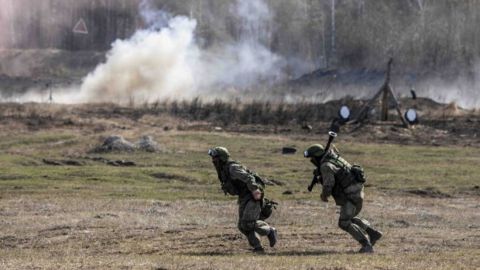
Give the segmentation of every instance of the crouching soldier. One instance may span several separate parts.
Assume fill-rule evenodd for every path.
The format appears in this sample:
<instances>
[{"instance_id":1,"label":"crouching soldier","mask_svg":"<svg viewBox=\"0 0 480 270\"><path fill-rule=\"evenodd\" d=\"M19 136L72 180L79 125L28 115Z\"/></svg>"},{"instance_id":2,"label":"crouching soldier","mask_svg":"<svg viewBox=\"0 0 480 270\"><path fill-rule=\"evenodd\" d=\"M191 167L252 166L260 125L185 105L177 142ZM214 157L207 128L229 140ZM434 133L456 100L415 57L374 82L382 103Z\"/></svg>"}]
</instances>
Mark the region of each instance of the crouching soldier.
<instances>
[{"instance_id":1,"label":"crouching soldier","mask_svg":"<svg viewBox=\"0 0 480 270\"><path fill-rule=\"evenodd\" d=\"M277 239L277 233L276 229L265 222L265 211L262 212L262 208L265 209L264 191L265 185L260 177L243 166L239 163L230 159L230 155L227 149L223 147L215 147L208 151L218 175L222 189L226 194L238 196L239 214L238 229L247 237L248 241L254 252L264 252L259 236L267 236L271 247L275 246Z\"/></svg>"},{"instance_id":2,"label":"crouching soldier","mask_svg":"<svg viewBox=\"0 0 480 270\"><path fill-rule=\"evenodd\" d=\"M382 237L382 233L374 229L369 222L358 217L362 207L364 195L364 187L365 177L363 173L363 169L357 165L352 166L344 159L339 154L335 147L333 147L325 153L324 147L318 143L307 148L303 155L307 158L310 158L311 162L317 167L314 171L314 180L322 184L321 201L328 202L328 196L333 196L337 205L341 206L339 221L338 225L343 230L347 232L356 240L361 244L360 253L372 253L374 244Z\"/></svg>"}]
</instances>

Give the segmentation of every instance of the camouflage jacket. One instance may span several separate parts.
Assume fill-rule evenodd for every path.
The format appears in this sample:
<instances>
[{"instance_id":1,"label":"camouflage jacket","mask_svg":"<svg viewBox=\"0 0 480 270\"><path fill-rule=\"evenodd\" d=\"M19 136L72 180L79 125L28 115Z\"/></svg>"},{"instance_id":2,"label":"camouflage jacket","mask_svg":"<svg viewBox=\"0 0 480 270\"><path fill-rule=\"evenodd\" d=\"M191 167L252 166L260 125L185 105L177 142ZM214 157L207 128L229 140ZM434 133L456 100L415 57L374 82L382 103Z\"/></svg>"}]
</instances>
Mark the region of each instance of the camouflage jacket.
<instances>
[{"instance_id":1,"label":"camouflage jacket","mask_svg":"<svg viewBox=\"0 0 480 270\"><path fill-rule=\"evenodd\" d=\"M350 172L351 165L344 159L338 155L334 155L326 158L322 163L320 167L320 172L322 179L322 194L326 197L332 195L337 205L342 205L350 198L358 197L363 190L363 185L356 182L353 175Z\"/></svg>"},{"instance_id":2,"label":"camouflage jacket","mask_svg":"<svg viewBox=\"0 0 480 270\"><path fill-rule=\"evenodd\" d=\"M254 174L245 167L239 163L233 161L229 161L228 163L223 166L221 172L219 173L220 181L225 184L228 180L234 186L238 193L239 197L243 197L258 189L263 192L263 186L257 182Z\"/></svg>"}]
</instances>

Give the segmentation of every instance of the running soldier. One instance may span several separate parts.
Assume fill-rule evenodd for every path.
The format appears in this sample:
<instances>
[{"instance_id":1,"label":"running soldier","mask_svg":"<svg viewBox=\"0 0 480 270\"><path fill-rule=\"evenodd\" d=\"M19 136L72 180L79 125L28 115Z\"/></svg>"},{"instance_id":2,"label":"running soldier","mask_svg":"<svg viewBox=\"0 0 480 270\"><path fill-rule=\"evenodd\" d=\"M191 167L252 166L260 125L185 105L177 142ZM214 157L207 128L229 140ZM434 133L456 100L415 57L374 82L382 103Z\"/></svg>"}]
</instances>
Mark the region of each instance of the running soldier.
<instances>
[{"instance_id":1,"label":"running soldier","mask_svg":"<svg viewBox=\"0 0 480 270\"><path fill-rule=\"evenodd\" d=\"M314 180L322 185L321 200L327 203L329 196L333 197L337 205L341 206L339 221L338 226L343 230L347 232L356 240L361 244L360 253L372 253L374 244L383 236L381 232L373 228L367 220L358 217L363 205L365 176L361 167L357 165L352 166L344 159L339 154L334 146L326 153L324 147L319 144L314 144L306 149L304 156L309 159L316 167L314 171Z\"/></svg>"},{"instance_id":2,"label":"running soldier","mask_svg":"<svg viewBox=\"0 0 480 270\"><path fill-rule=\"evenodd\" d=\"M216 147L209 150L208 153L211 157L223 190L225 194L238 196L239 218L237 228L247 237L248 241L254 252L264 252L259 236L267 236L268 238L270 247L274 247L277 241L277 230L264 221L266 217L262 215L262 207L265 205L264 194L265 185L260 177L255 173L250 171L239 163L230 159L230 155L227 149L223 147Z\"/></svg>"}]
</instances>

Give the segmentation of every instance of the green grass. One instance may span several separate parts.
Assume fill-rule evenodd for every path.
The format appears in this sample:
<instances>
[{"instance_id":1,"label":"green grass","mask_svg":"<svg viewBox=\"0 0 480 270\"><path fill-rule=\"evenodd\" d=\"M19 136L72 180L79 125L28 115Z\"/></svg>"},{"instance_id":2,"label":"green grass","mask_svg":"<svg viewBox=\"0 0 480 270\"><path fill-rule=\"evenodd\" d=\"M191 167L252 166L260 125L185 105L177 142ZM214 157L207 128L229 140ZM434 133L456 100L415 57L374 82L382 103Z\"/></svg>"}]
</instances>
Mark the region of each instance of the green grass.
<instances>
[{"instance_id":1,"label":"green grass","mask_svg":"<svg viewBox=\"0 0 480 270\"><path fill-rule=\"evenodd\" d=\"M42 131L18 136L3 136L0 155L0 213L5 217L0 242L0 265L7 269L26 269L30 268L67 269L87 268L96 269L464 269L471 269L479 264L478 234L474 215L478 197L448 198L444 200L418 197L411 200L403 199L405 189L433 189L457 196L456 192L478 185L480 153L474 148L409 146L378 144L345 143L337 137L337 146L348 161L363 164L368 175L367 200L362 214L385 232L385 236L376 247L377 253L367 256L356 254L357 244L336 227L337 219L333 205L319 204L318 186L313 193L305 192L314 166L302 156L303 149L318 141L306 138L199 132L164 132L153 137L165 150L159 153L140 152L94 155L87 152L99 142L100 135L82 135L73 131L53 132ZM247 242L236 229L236 213L235 198L224 196L219 187L216 173L207 154L207 149L217 145L227 146L234 158L260 174L284 184L268 187L266 196L282 203L269 222L282 232L279 245L264 256L256 256L247 251ZM136 167L116 167L81 157L98 156L112 160L130 160L136 162ZM44 158L60 160L75 159L83 162L85 166L53 166L42 163ZM299 151L294 155L281 155L282 146L295 146ZM398 223L407 224L408 228L393 226ZM286 190L293 191L292 195L283 195Z\"/></svg>"},{"instance_id":2,"label":"green grass","mask_svg":"<svg viewBox=\"0 0 480 270\"><path fill-rule=\"evenodd\" d=\"M317 195L304 192L311 178L313 167L301 154L306 147L317 141L271 136L257 136L230 134L182 132L178 133L166 133L154 138L166 149L160 153L106 154L100 156L113 160L122 159L137 162L137 167L114 167L96 161L77 159L85 162L85 166L55 166L47 165L42 162L42 158L59 159L68 159L72 152L79 157L88 155L86 146L98 141L97 137L81 136L74 132L54 133L43 132L29 135L2 137L0 160L0 195L5 196L20 194L66 194L87 197L129 197L166 200L185 199L225 199L219 189L217 177L206 151L209 147L220 145L227 147L234 158L261 175L280 181L285 185L268 187L268 195L280 200L311 198ZM477 177L480 173L480 153L477 149L457 147L436 147L371 144L342 143L341 138L337 141L337 146L347 160L353 163L360 163L365 167L370 188L388 190L434 188L445 193L478 185ZM281 148L287 145L296 147L299 151L294 155L281 155ZM285 190L292 190L294 195L282 195Z\"/></svg>"}]
</instances>

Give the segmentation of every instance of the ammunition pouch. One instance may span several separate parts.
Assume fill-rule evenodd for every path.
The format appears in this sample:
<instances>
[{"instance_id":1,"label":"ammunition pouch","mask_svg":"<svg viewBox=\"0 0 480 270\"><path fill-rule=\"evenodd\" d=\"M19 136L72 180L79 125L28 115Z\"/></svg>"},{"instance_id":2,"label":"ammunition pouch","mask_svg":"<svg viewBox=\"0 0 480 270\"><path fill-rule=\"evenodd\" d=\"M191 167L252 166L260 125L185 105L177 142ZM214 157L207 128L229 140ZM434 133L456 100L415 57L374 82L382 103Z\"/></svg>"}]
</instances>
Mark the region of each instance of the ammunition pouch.
<instances>
[{"instance_id":1,"label":"ammunition pouch","mask_svg":"<svg viewBox=\"0 0 480 270\"><path fill-rule=\"evenodd\" d=\"M269 200L265 198L262 203L260 216L259 220L264 220L270 217L273 212L273 209L276 209L276 207L278 204L277 202L270 200Z\"/></svg>"},{"instance_id":2,"label":"ammunition pouch","mask_svg":"<svg viewBox=\"0 0 480 270\"><path fill-rule=\"evenodd\" d=\"M351 168L350 167L350 171L354 178L357 183L364 183L366 182L366 178L365 173L363 167L357 164L353 164Z\"/></svg>"}]
</instances>

